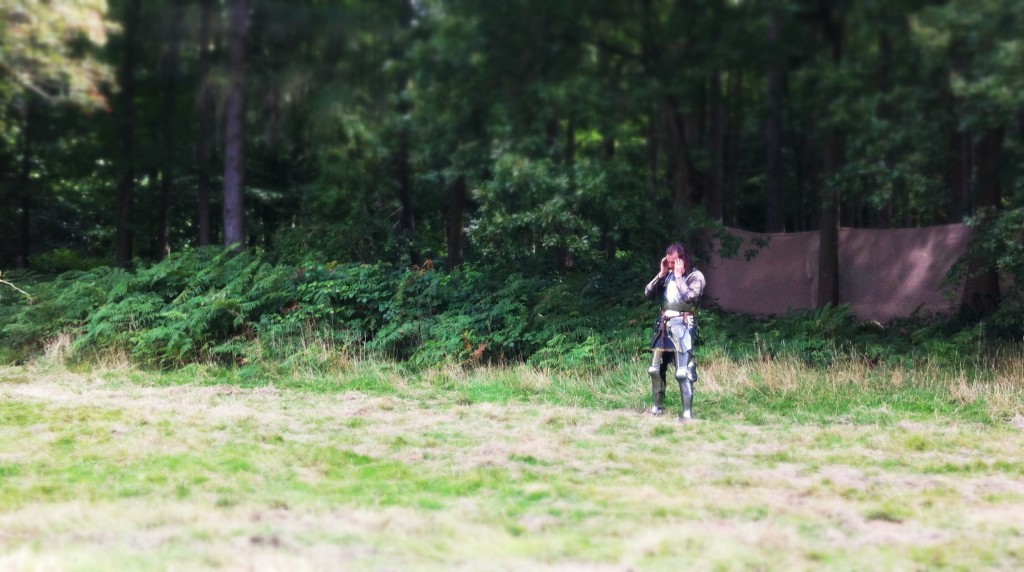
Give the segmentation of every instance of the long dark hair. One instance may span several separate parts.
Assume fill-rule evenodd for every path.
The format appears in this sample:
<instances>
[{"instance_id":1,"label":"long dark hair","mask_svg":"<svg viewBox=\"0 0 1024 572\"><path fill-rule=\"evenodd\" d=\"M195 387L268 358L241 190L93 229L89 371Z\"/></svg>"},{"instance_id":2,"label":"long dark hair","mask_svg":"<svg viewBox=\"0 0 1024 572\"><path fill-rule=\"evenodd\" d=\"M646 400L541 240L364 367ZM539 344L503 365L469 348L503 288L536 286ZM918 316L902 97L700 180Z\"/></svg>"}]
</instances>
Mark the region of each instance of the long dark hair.
<instances>
[{"instance_id":1,"label":"long dark hair","mask_svg":"<svg viewBox=\"0 0 1024 572\"><path fill-rule=\"evenodd\" d=\"M688 249L681 243L676 242L669 245L665 250L666 255L673 253L673 252L683 259L685 266L684 272L688 274L694 269L693 266L692 257Z\"/></svg>"}]
</instances>

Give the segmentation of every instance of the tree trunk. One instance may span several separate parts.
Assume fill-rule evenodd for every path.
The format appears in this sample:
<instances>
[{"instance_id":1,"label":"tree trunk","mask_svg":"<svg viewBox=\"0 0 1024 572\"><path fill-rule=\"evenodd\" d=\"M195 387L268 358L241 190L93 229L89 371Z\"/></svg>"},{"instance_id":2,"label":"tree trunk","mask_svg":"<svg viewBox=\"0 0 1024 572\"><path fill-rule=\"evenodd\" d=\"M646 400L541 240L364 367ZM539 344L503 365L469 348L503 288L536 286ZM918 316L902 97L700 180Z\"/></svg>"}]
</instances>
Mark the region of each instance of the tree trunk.
<instances>
[{"instance_id":1,"label":"tree trunk","mask_svg":"<svg viewBox=\"0 0 1024 572\"><path fill-rule=\"evenodd\" d=\"M15 265L19 268L28 268L30 264L29 260L31 249L31 220L32 200L31 177L33 148L32 147L32 131L35 121L32 101L27 101L25 105L22 144L21 165L18 183L18 208L19 212L18 235L18 247Z\"/></svg>"},{"instance_id":2,"label":"tree trunk","mask_svg":"<svg viewBox=\"0 0 1024 572\"><path fill-rule=\"evenodd\" d=\"M418 264L422 262L417 246L416 225L413 197L414 191L412 166L410 160L411 149L409 121L408 117L411 111L411 103L406 94L410 79L407 73L402 73L395 84L398 94L397 112L399 117L399 126L395 135L395 148L391 156L392 171L396 182L400 207L398 226L398 235L408 245L410 258L413 263ZM399 25L405 33L412 28L414 17L414 7L410 0L401 0L402 13L399 19ZM401 59L402 54L400 48L392 47L392 53L396 60Z\"/></svg>"},{"instance_id":3,"label":"tree trunk","mask_svg":"<svg viewBox=\"0 0 1024 572\"><path fill-rule=\"evenodd\" d=\"M696 173L693 164L686 135L687 128L685 119L673 103L666 100L663 105L664 114L668 135L668 181L670 185L672 206L674 210L686 212L690 209L697 194Z\"/></svg>"},{"instance_id":4,"label":"tree trunk","mask_svg":"<svg viewBox=\"0 0 1024 572\"><path fill-rule=\"evenodd\" d=\"M617 247L615 239L611 231L607 227L602 229L601 240L601 248L603 249L606 261L612 261L616 258L617 252Z\"/></svg>"},{"instance_id":5,"label":"tree trunk","mask_svg":"<svg viewBox=\"0 0 1024 572\"><path fill-rule=\"evenodd\" d=\"M977 190L976 195L977 213L980 218L982 228L991 223L1000 207L1002 197L999 170L1005 139L1005 127L1000 126L984 132L976 147L976 176ZM961 314L971 318L983 317L992 313L998 306L1001 298L997 272L990 258L981 252L968 262L968 273L961 304Z\"/></svg>"},{"instance_id":6,"label":"tree trunk","mask_svg":"<svg viewBox=\"0 0 1024 572\"><path fill-rule=\"evenodd\" d=\"M605 254L606 260L610 261L615 259L617 250L617 246L613 234L616 225L613 219L617 214L610 212L611 216L604 217L604 221L601 225L600 247ZM605 159L610 163L613 161L615 154L615 138L613 134L613 127L607 125L602 135L602 148Z\"/></svg>"},{"instance_id":7,"label":"tree trunk","mask_svg":"<svg viewBox=\"0 0 1024 572\"><path fill-rule=\"evenodd\" d=\"M795 206L792 210L793 214L793 226L788 230L796 232L803 232L809 229L808 213L813 207L809 204L810 197L814 196L814 192L808 192L808 187L814 187L813 178L806 162L808 143L807 130L798 126L798 122L802 120L803 112L799 111L787 115L787 132L793 134L790 140L792 147L794 160L793 164L794 186L796 192L795 201Z\"/></svg>"},{"instance_id":8,"label":"tree trunk","mask_svg":"<svg viewBox=\"0 0 1024 572\"><path fill-rule=\"evenodd\" d=\"M702 84L700 92L700 102L698 106L698 111L681 115L685 129L683 141L685 152L682 156L685 158L688 175L688 192L687 203L691 206L704 204L706 197L706 173L700 169L694 159L694 150L707 148L706 123L706 90Z\"/></svg>"},{"instance_id":9,"label":"tree trunk","mask_svg":"<svg viewBox=\"0 0 1024 572\"><path fill-rule=\"evenodd\" d=\"M817 306L822 307L829 304L838 305L839 301L839 206L839 198L837 190L829 181L830 176L838 172L842 165L844 150L844 142L842 134L833 126L825 135L820 209L819 252ZM833 64L838 67L842 63L843 53L843 23L840 15L836 14L834 5L823 11L822 25L825 38L828 43Z\"/></svg>"},{"instance_id":10,"label":"tree trunk","mask_svg":"<svg viewBox=\"0 0 1024 572\"><path fill-rule=\"evenodd\" d=\"M182 12L182 0L174 0L171 7L171 20L169 24L167 48L163 64L163 102L161 135L160 182L160 217L158 235L158 259L167 258L171 251L170 234L171 204L175 152L174 127L177 102L178 72L181 40Z\"/></svg>"},{"instance_id":11,"label":"tree trunk","mask_svg":"<svg viewBox=\"0 0 1024 572\"><path fill-rule=\"evenodd\" d=\"M658 106L652 106L649 115L646 133L647 161L649 187L652 191L658 187L659 171L659 150L660 148L658 122L659 110Z\"/></svg>"},{"instance_id":12,"label":"tree trunk","mask_svg":"<svg viewBox=\"0 0 1024 572\"><path fill-rule=\"evenodd\" d=\"M391 157L393 175L396 179L400 209L398 228L398 235L409 245L411 258L414 263L418 263L419 255L415 246L416 242L416 236L415 219L413 207L413 192L412 169L410 162L410 135L407 127L403 125L396 134L396 148Z\"/></svg>"},{"instance_id":13,"label":"tree trunk","mask_svg":"<svg viewBox=\"0 0 1024 572\"><path fill-rule=\"evenodd\" d=\"M249 23L249 0L230 0L230 11L229 71L230 75L230 84L226 107L223 217L224 231L224 245L242 249L246 248L246 230L244 188L245 160L245 101L246 79L246 42Z\"/></svg>"},{"instance_id":14,"label":"tree trunk","mask_svg":"<svg viewBox=\"0 0 1024 572\"><path fill-rule=\"evenodd\" d=\"M7 184L8 182L17 183L17 172L14 165L15 158L0 148L0 220L14 220L18 208L17 201L17 190L14 184ZM0 225L0 271L5 268L13 267L17 264L16 240L13 234L16 230L10 225Z\"/></svg>"},{"instance_id":15,"label":"tree trunk","mask_svg":"<svg viewBox=\"0 0 1024 572\"><path fill-rule=\"evenodd\" d=\"M711 109L709 123L709 144L712 163L706 199L706 208L709 215L712 219L719 222L723 221L723 200L725 185L725 127L726 115L722 85L722 71L720 67L716 67L712 72L711 83Z\"/></svg>"},{"instance_id":16,"label":"tree trunk","mask_svg":"<svg viewBox=\"0 0 1024 572\"><path fill-rule=\"evenodd\" d=\"M838 194L827 180L823 180L820 203L819 227L819 278L817 300L817 307L822 307L828 304L839 305L839 264L838 260L839 240L838 232L840 211ZM842 152L840 135L831 132L826 139L823 166L823 178L837 171L841 162Z\"/></svg>"},{"instance_id":17,"label":"tree trunk","mask_svg":"<svg viewBox=\"0 0 1024 572\"><path fill-rule=\"evenodd\" d=\"M768 36L769 50L771 54L771 62L768 74L767 99L768 115L765 126L766 194L765 231L771 233L785 232L785 205L781 182L782 172L782 107L781 103L782 91L782 66L779 43L781 20L775 9L771 16Z\"/></svg>"},{"instance_id":18,"label":"tree trunk","mask_svg":"<svg viewBox=\"0 0 1024 572\"><path fill-rule=\"evenodd\" d=\"M975 161L977 177L976 204L979 210L988 208L998 210L1002 201L1002 192L999 174L999 169L1005 142L1006 127L1002 126L985 131L977 144Z\"/></svg>"},{"instance_id":19,"label":"tree trunk","mask_svg":"<svg viewBox=\"0 0 1024 572\"><path fill-rule=\"evenodd\" d=\"M971 175L970 160L972 153L972 146L971 135L956 126L951 126L948 136L948 147L949 159L947 163L946 178L947 187L949 191L949 209L947 219L949 223L961 222L968 211L968 198L970 190Z\"/></svg>"},{"instance_id":20,"label":"tree trunk","mask_svg":"<svg viewBox=\"0 0 1024 572\"><path fill-rule=\"evenodd\" d=\"M742 72L738 71L731 74L729 85L730 100L731 104L727 121L726 141L725 146L726 152L725 163L727 167L724 172L729 173L725 181L723 196L723 220L726 225L736 227L738 218L738 208L737 199L739 195L740 179L737 172L741 154L741 144L744 120L743 95L744 84Z\"/></svg>"},{"instance_id":21,"label":"tree trunk","mask_svg":"<svg viewBox=\"0 0 1024 572\"><path fill-rule=\"evenodd\" d=\"M121 173L117 188L117 221L115 255L115 262L119 267L128 268L132 262L134 246L133 242L134 232L133 223L134 201L134 155L135 107L134 103L136 62L140 13L140 0L128 0L124 22L124 50L119 80L121 89L120 134L122 147L121 160Z\"/></svg>"},{"instance_id":22,"label":"tree trunk","mask_svg":"<svg viewBox=\"0 0 1024 572\"><path fill-rule=\"evenodd\" d=\"M210 28L213 11L213 0L202 0L202 7L200 25L200 74L201 82L198 105L197 140L196 148L198 207L198 242L201 247L212 244L211 229L211 174L214 126L214 104L209 85L213 54Z\"/></svg>"},{"instance_id":23,"label":"tree trunk","mask_svg":"<svg viewBox=\"0 0 1024 572\"><path fill-rule=\"evenodd\" d=\"M447 246L448 268L453 269L463 264L464 244L464 216L468 193L468 186L465 176L459 176L452 184L449 205L449 211L447 229Z\"/></svg>"}]
</instances>

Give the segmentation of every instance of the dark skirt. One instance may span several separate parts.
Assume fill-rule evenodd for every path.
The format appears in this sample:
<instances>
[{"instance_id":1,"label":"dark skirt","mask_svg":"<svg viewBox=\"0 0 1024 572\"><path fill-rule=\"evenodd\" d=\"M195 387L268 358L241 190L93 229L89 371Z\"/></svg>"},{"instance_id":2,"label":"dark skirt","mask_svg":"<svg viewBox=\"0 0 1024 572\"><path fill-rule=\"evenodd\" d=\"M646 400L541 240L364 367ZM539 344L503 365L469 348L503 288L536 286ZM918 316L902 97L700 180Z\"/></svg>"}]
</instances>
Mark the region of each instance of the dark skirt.
<instances>
[{"instance_id":1,"label":"dark skirt","mask_svg":"<svg viewBox=\"0 0 1024 572\"><path fill-rule=\"evenodd\" d=\"M668 321L672 318L666 320L663 316L659 315L655 322L653 330L651 345L652 350L675 351L675 347L670 338ZM693 340L695 346L697 342L698 330L695 325L692 330ZM664 329L662 326L663 319L665 322Z\"/></svg>"},{"instance_id":2,"label":"dark skirt","mask_svg":"<svg viewBox=\"0 0 1024 572\"><path fill-rule=\"evenodd\" d=\"M667 351L674 351L675 348L669 337L669 330L666 323L664 328L662 327L663 317L659 315L654 325L651 345L652 349L657 349Z\"/></svg>"}]
</instances>

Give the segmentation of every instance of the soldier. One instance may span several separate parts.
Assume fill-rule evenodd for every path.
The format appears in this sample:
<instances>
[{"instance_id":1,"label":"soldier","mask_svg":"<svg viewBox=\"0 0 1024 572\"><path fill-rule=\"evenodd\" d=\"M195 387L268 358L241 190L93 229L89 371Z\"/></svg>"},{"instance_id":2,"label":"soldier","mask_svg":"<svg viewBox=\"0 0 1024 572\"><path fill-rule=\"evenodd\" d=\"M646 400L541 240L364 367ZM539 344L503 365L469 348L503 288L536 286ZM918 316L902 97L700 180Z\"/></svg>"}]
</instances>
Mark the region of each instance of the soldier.
<instances>
[{"instance_id":1,"label":"soldier","mask_svg":"<svg viewBox=\"0 0 1024 572\"><path fill-rule=\"evenodd\" d=\"M652 341L652 363L648 370L652 381L653 415L661 415L664 411L667 366L674 359L675 377L679 384L682 400L681 420L692 419L693 386L697 380L697 372L693 354L695 337L697 333L695 318L696 305L706 285L704 275L694 267L689 251L681 243L673 243L667 247L665 257L661 260L659 273L645 288L645 296L649 298L660 296L663 301L662 309L655 326Z\"/></svg>"}]
</instances>

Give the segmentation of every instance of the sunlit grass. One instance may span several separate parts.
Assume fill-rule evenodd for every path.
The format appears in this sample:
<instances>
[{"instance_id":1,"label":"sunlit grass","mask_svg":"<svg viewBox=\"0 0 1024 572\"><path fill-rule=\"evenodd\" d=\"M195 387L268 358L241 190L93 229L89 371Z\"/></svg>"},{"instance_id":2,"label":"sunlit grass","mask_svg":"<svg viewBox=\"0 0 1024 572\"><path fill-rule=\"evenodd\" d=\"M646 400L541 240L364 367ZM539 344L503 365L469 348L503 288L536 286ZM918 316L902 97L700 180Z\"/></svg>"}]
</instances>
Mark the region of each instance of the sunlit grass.
<instances>
[{"instance_id":1,"label":"sunlit grass","mask_svg":"<svg viewBox=\"0 0 1024 572\"><path fill-rule=\"evenodd\" d=\"M133 569L203 568L348 569L675 569L700 553L699 569L824 569L1015 568L1024 565L1024 454L1020 447L1018 362L1002 364L980 377L926 367L911 372L852 363L826 372L792 362L706 360L698 390L698 423L645 415L649 388L641 355L620 368L588 373L517 367L445 367L418 372L393 364L339 359L329 368L284 372L261 364L232 369L196 365L165 373L144 372L119 362L70 371L55 360L0 371L0 569Z\"/></svg>"}]
</instances>

